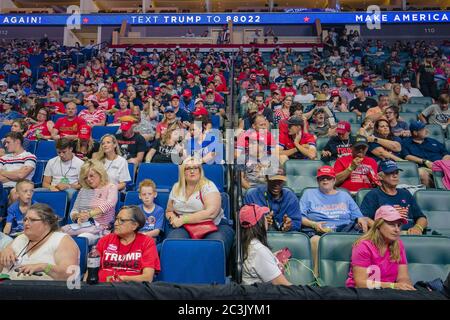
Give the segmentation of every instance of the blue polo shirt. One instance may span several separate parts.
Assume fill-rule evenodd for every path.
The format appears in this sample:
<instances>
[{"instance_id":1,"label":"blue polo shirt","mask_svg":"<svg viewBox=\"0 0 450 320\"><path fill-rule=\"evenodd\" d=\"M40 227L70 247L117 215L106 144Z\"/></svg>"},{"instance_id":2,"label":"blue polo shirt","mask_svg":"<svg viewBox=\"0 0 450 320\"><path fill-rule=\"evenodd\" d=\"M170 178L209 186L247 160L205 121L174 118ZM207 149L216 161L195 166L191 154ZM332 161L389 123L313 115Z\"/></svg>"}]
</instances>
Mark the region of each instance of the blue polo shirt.
<instances>
[{"instance_id":1,"label":"blue polo shirt","mask_svg":"<svg viewBox=\"0 0 450 320\"><path fill-rule=\"evenodd\" d=\"M379 188L377 188L370 191L365 197L361 205L361 210L364 215L374 220L376 210L383 205L392 205L390 206L398 205L402 207L409 207L408 216L408 223L401 228L404 230L406 230L414 226L417 220L422 217L426 217L423 213L412 195L408 190L404 189L397 189L397 194L393 196L389 195L384 192Z\"/></svg>"},{"instance_id":2,"label":"blue polo shirt","mask_svg":"<svg viewBox=\"0 0 450 320\"><path fill-rule=\"evenodd\" d=\"M414 142L411 137L403 140L402 145L402 159L409 155L415 156L420 158L434 162L434 161L441 160L444 156L448 154L447 150L443 144L435 139L431 138L425 138L421 144Z\"/></svg>"},{"instance_id":3,"label":"blue polo shirt","mask_svg":"<svg viewBox=\"0 0 450 320\"><path fill-rule=\"evenodd\" d=\"M294 192L287 188L283 188L281 196L277 199L273 199L271 195L267 190L267 185L262 185L248 191L244 199L244 204L255 204L262 206L269 207L274 214L274 222L276 229L281 230L283 222L283 217L285 214L292 219L292 228L288 231L300 231L301 225L301 214L298 200Z\"/></svg>"}]
</instances>

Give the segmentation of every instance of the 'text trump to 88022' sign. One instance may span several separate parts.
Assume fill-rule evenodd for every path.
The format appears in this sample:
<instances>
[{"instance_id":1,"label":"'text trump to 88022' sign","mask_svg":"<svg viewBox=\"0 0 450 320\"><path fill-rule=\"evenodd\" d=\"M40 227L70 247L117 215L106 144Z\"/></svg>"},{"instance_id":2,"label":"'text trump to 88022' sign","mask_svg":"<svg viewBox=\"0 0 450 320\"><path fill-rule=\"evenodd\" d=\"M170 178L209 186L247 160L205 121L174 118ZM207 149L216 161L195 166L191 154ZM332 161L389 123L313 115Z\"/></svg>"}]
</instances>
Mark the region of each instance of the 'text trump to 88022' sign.
<instances>
[{"instance_id":1,"label":"'text trump to 88022' sign","mask_svg":"<svg viewBox=\"0 0 450 320\"><path fill-rule=\"evenodd\" d=\"M119 25L125 20L132 25L217 25L226 24L229 20L238 25L267 25L300 24L313 24L318 18L322 24L364 24L368 22L375 22L391 24L424 23L449 23L450 11L423 11L421 12L387 12L372 14L368 13L350 12L333 13L325 12L277 13L233 14L133 14L84 14L80 16L80 21L82 25ZM70 15L66 14L40 14L34 15L30 14L22 15L6 14L0 16L0 25L65 25Z\"/></svg>"}]
</instances>

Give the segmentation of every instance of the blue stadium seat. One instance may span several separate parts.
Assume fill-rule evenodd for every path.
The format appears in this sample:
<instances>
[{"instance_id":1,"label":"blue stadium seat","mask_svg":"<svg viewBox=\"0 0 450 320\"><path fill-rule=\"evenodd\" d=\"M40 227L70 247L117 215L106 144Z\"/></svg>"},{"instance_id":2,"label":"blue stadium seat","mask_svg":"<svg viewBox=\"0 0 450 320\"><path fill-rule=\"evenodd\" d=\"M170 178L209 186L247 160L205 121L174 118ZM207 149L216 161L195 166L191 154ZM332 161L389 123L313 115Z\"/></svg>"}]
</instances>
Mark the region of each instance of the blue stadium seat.
<instances>
[{"instance_id":1,"label":"blue stadium seat","mask_svg":"<svg viewBox=\"0 0 450 320\"><path fill-rule=\"evenodd\" d=\"M101 141L99 140L106 134L116 134L119 128L119 126L94 126L92 129L92 138L97 141Z\"/></svg>"},{"instance_id":2,"label":"blue stadium seat","mask_svg":"<svg viewBox=\"0 0 450 320\"><path fill-rule=\"evenodd\" d=\"M429 190L421 190L417 191L414 195L418 205L421 209L427 218L428 222L428 229L435 231L446 236L450 236L450 214L449 210L450 206L450 190Z\"/></svg>"},{"instance_id":3,"label":"blue stadium seat","mask_svg":"<svg viewBox=\"0 0 450 320\"><path fill-rule=\"evenodd\" d=\"M417 104L407 103L409 104L405 104L401 105L401 111L404 112L414 113L418 114L420 113L426 108L425 105L421 104Z\"/></svg>"},{"instance_id":4,"label":"blue stadium seat","mask_svg":"<svg viewBox=\"0 0 450 320\"><path fill-rule=\"evenodd\" d=\"M39 160L36 162L36 166L34 174L32 178L32 180L35 186L35 188L41 187L43 182L43 176L47 162L46 160Z\"/></svg>"},{"instance_id":5,"label":"blue stadium seat","mask_svg":"<svg viewBox=\"0 0 450 320\"><path fill-rule=\"evenodd\" d=\"M80 252L80 274L81 280L87 268L87 264L88 250L89 250L88 246L88 242L87 238L72 236L73 240L75 241L79 248Z\"/></svg>"},{"instance_id":6,"label":"blue stadium seat","mask_svg":"<svg viewBox=\"0 0 450 320\"><path fill-rule=\"evenodd\" d=\"M51 119L55 124L57 120L66 116L65 114L55 114L51 116Z\"/></svg>"},{"instance_id":7,"label":"blue stadium seat","mask_svg":"<svg viewBox=\"0 0 450 320\"><path fill-rule=\"evenodd\" d=\"M36 151L35 155L38 160L49 160L57 156L56 147L56 142L52 140L47 141L45 140L40 140L37 145Z\"/></svg>"},{"instance_id":8,"label":"blue stadium seat","mask_svg":"<svg viewBox=\"0 0 450 320\"><path fill-rule=\"evenodd\" d=\"M441 126L437 124L427 124L426 127L429 133L428 132L428 137L433 138L437 140L442 143L446 142L445 141L445 136L443 130Z\"/></svg>"},{"instance_id":9,"label":"blue stadium seat","mask_svg":"<svg viewBox=\"0 0 450 320\"><path fill-rule=\"evenodd\" d=\"M78 115L81 111L86 109L86 107L82 105L77 105L77 113Z\"/></svg>"},{"instance_id":10,"label":"blue stadium seat","mask_svg":"<svg viewBox=\"0 0 450 320\"><path fill-rule=\"evenodd\" d=\"M52 207L55 212L60 218L64 219L66 214L67 204L67 193L63 191L58 192L46 191L36 191L33 195L33 200L37 202L47 204Z\"/></svg>"},{"instance_id":11,"label":"blue stadium seat","mask_svg":"<svg viewBox=\"0 0 450 320\"><path fill-rule=\"evenodd\" d=\"M219 240L203 240L181 239L165 239L162 244L160 257L161 265L161 271L158 277L159 281L170 282L180 284L225 284L226 280L225 267L225 252L223 242Z\"/></svg>"},{"instance_id":12,"label":"blue stadium seat","mask_svg":"<svg viewBox=\"0 0 450 320\"><path fill-rule=\"evenodd\" d=\"M3 125L1 126L0 127L0 139L3 139L5 135L11 131L11 125Z\"/></svg>"},{"instance_id":13,"label":"blue stadium seat","mask_svg":"<svg viewBox=\"0 0 450 320\"><path fill-rule=\"evenodd\" d=\"M30 153L35 154L37 146L38 141L34 140L28 140L28 141L25 145L25 150Z\"/></svg>"},{"instance_id":14,"label":"blue stadium seat","mask_svg":"<svg viewBox=\"0 0 450 320\"><path fill-rule=\"evenodd\" d=\"M127 183L126 190L133 190L135 187L135 176L136 178L135 169L135 165L132 163L128 163L128 169L130 174L131 180L131 181Z\"/></svg>"},{"instance_id":15,"label":"blue stadium seat","mask_svg":"<svg viewBox=\"0 0 450 320\"><path fill-rule=\"evenodd\" d=\"M411 97L409 100L410 103L415 104L423 104L427 106L431 105L433 103L433 99L430 97Z\"/></svg>"},{"instance_id":16,"label":"blue stadium seat","mask_svg":"<svg viewBox=\"0 0 450 320\"><path fill-rule=\"evenodd\" d=\"M410 123L410 122L418 120L417 119L417 114L412 112L400 112L399 114L400 120L402 120L406 122L406 123Z\"/></svg>"},{"instance_id":17,"label":"blue stadium seat","mask_svg":"<svg viewBox=\"0 0 450 320\"><path fill-rule=\"evenodd\" d=\"M171 163L142 163L138 169L136 180L136 188L138 187L140 182L145 179L151 179L155 182L158 191L170 191L174 183L178 182L178 166ZM203 165L204 172L206 177L215 183L220 192L224 191L225 183L225 176L224 167L218 164L208 165Z\"/></svg>"}]
</instances>

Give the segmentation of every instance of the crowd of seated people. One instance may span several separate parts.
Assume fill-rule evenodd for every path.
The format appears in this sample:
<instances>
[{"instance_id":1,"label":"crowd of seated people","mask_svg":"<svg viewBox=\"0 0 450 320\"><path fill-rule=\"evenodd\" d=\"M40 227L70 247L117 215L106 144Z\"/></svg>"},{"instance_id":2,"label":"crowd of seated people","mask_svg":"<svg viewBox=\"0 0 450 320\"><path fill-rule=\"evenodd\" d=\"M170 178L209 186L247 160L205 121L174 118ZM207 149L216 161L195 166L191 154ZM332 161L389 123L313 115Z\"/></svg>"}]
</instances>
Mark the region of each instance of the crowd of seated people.
<instances>
[{"instance_id":1,"label":"crowd of seated people","mask_svg":"<svg viewBox=\"0 0 450 320\"><path fill-rule=\"evenodd\" d=\"M82 63L72 61L82 56L83 48L66 48L54 41L14 41L0 48L0 126L10 127L0 146L0 177L3 206L2 219L7 224L1 230L15 239L0 248L0 266L13 278L20 278L22 274L44 273L47 279L61 279L66 257L72 264L77 250L69 235L87 238L90 246L96 244L102 258L100 281L151 281L160 268L158 249L163 238L191 238L186 225L209 221L215 228L205 238L223 240L225 255L229 259L235 240L234 231L224 214L218 185L206 178L203 165L223 153L225 141L217 141L212 129L225 129L226 119L235 123L236 158L244 155L244 168L241 174L242 187L247 190L242 202L247 205L238 222L247 234L244 251L250 271L244 278L246 283L271 281L275 284L291 284L271 266L259 273L259 267L273 257L267 252L266 230L305 232L311 239L316 271L318 238L329 232L365 233L355 247L348 286L361 286L368 252L377 260L388 250L396 263L397 276L389 275L381 285L410 290L403 247L398 237L402 232L415 235L424 234L428 225L427 219L407 189L399 189L399 162L408 161L418 164L421 183L428 187L433 186L433 170L436 161L450 161L450 154L443 143L428 135L427 125L437 124L444 131L450 121L448 89L450 74L447 48L424 42L406 43L398 41L390 45L369 41L363 46L357 34L331 34L322 51L315 47L308 53L276 47L270 54L241 48L233 54L213 49L207 52L194 49L137 50L133 48L92 50ZM327 165L317 169L317 187L299 196L285 185L289 178L282 169L269 173L270 163L259 157L268 152L283 167L287 162L321 160ZM147 162L178 164L178 181L174 184L164 209L154 203L159 188L152 180L131 186L140 166ZM69 200L76 196L65 226L58 228L53 209L35 205L32 194L43 190L66 193ZM109 258L114 253L126 259L136 258L129 250L142 250L143 255L125 275L114 271L122 266ZM403 120L404 107L419 97L430 98L411 122ZM139 191L140 207L120 207L126 194L133 189ZM54 140L53 156L42 160L36 156L40 143ZM38 161L47 160L41 186L32 184ZM54 250L52 257L31 257L34 250L49 244ZM359 208L352 196L362 189L372 189ZM227 119L231 99L236 101L239 119ZM236 96L228 97L230 84L239 90ZM14 266L16 257L23 257L23 266ZM388 247L376 247L383 236ZM327 139L322 150L318 147L319 139ZM393 207L376 211L384 203ZM275 137L269 129L279 129Z\"/></svg>"}]
</instances>

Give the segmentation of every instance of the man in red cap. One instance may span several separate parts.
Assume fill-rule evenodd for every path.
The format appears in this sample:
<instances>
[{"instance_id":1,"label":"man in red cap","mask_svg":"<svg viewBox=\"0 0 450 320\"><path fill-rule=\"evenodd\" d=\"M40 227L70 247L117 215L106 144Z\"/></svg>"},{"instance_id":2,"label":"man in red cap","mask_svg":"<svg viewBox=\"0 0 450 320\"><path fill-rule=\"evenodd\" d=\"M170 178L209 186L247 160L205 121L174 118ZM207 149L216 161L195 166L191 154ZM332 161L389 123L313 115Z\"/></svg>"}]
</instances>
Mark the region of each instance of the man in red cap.
<instances>
[{"instance_id":1,"label":"man in red cap","mask_svg":"<svg viewBox=\"0 0 450 320\"><path fill-rule=\"evenodd\" d=\"M261 91L261 85L258 83L257 78L256 71L255 73L254 70L250 73L249 80L244 81L241 86L242 87L240 88L245 90L249 88L252 88L257 91Z\"/></svg>"},{"instance_id":2,"label":"man in red cap","mask_svg":"<svg viewBox=\"0 0 450 320\"><path fill-rule=\"evenodd\" d=\"M335 188L336 175L334 168L330 166L322 166L317 171L317 176L318 188L308 189L305 190L300 200L300 210L302 214L302 232L306 233L311 239L311 244L312 254L314 258L314 268L317 274L318 266L318 245L320 236L329 232L367 232L369 225L373 222L368 218L364 217L358 206L348 192L340 191Z\"/></svg>"},{"instance_id":3,"label":"man in red cap","mask_svg":"<svg viewBox=\"0 0 450 320\"><path fill-rule=\"evenodd\" d=\"M223 119L226 117L225 108L224 104L220 103L218 103L215 99L215 94L214 90L210 89L206 89L206 95L204 103L205 108L206 108L211 115L213 115L218 114L221 118L221 123L223 123Z\"/></svg>"},{"instance_id":4,"label":"man in red cap","mask_svg":"<svg viewBox=\"0 0 450 320\"><path fill-rule=\"evenodd\" d=\"M184 110L189 113L193 112L195 108L195 101L194 101L192 92L190 89L186 89L183 91L182 98L180 101L180 108Z\"/></svg>"},{"instance_id":5,"label":"man in red cap","mask_svg":"<svg viewBox=\"0 0 450 320\"><path fill-rule=\"evenodd\" d=\"M191 91L193 97L197 97L201 94L201 90L199 86L195 84L195 76L191 73L187 75L186 80L187 84L186 85L183 89L183 91L187 89Z\"/></svg>"},{"instance_id":6,"label":"man in red cap","mask_svg":"<svg viewBox=\"0 0 450 320\"><path fill-rule=\"evenodd\" d=\"M351 134L351 124L346 121L339 121L337 125L336 130L337 135L330 138L322 151L321 156L322 161L327 162L335 161L337 159L343 156L351 155L352 151L351 148L354 142L354 138Z\"/></svg>"},{"instance_id":7,"label":"man in red cap","mask_svg":"<svg viewBox=\"0 0 450 320\"><path fill-rule=\"evenodd\" d=\"M288 159L310 159L312 160L316 158L316 140L313 135L308 133L304 132L304 121L300 118L295 116L290 118L287 122L288 126L287 126L286 130L280 130L279 144L282 149L280 153L280 162L283 163Z\"/></svg>"},{"instance_id":8,"label":"man in red cap","mask_svg":"<svg viewBox=\"0 0 450 320\"><path fill-rule=\"evenodd\" d=\"M145 139L138 133L134 133L134 126L136 122L134 117L129 116L127 117L122 117L122 121L120 127L120 132L115 135L119 146L122 152L122 156L127 159L128 163L132 163L138 165L143 161L145 152L147 151L147 147Z\"/></svg>"}]
</instances>

